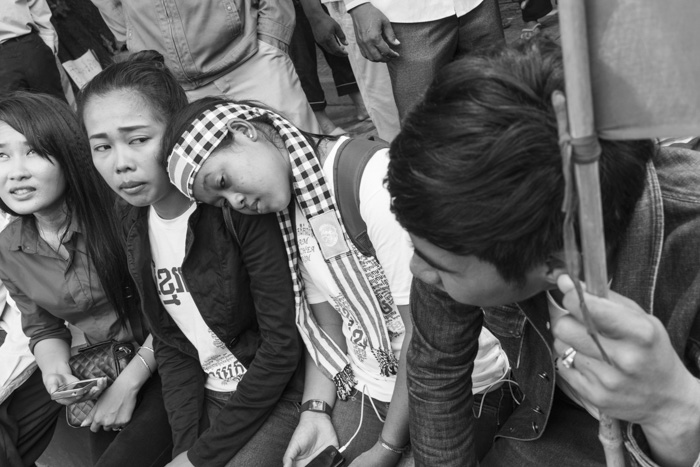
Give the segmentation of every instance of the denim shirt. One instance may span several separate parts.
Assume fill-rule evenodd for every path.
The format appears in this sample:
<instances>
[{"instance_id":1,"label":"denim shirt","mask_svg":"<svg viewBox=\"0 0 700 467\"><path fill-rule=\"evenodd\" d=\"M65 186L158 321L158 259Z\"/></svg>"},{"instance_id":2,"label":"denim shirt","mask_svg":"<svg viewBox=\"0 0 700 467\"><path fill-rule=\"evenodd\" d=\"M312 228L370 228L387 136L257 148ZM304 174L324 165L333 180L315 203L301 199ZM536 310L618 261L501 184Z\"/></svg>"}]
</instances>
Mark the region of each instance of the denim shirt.
<instances>
[{"instance_id":1,"label":"denim shirt","mask_svg":"<svg viewBox=\"0 0 700 467\"><path fill-rule=\"evenodd\" d=\"M254 55L258 48L258 36L267 36L288 45L294 29L295 15L292 0L160 0L156 2L139 0L92 0L119 42L126 42L129 51L156 50L164 56L166 65L173 73L184 90L196 89L231 71Z\"/></svg>"},{"instance_id":2,"label":"denim shirt","mask_svg":"<svg viewBox=\"0 0 700 467\"><path fill-rule=\"evenodd\" d=\"M612 289L633 300L645 310L659 318L667 330L674 348L696 379L700 376L700 260L700 159L697 152L676 148L663 148L648 166L646 190L637 205L631 224L618 250L614 269ZM472 401L470 377L476 352L476 337L482 324L482 314L478 308L451 302L446 295L423 284L415 284L411 299L414 322L414 334L408 356L411 434L417 465L449 467L454 466L477 465L473 445ZM554 399L555 381L551 332L546 297L542 293L520 303L484 309L483 322L499 339L510 360L514 375L525 397L520 405L498 432L497 436L526 441L539 439L545 431ZM636 466L655 466L640 426L623 423L623 436L629 463ZM439 320L421 312L431 300L442 300L448 311ZM693 466L700 466L700 457Z\"/></svg>"}]
</instances>

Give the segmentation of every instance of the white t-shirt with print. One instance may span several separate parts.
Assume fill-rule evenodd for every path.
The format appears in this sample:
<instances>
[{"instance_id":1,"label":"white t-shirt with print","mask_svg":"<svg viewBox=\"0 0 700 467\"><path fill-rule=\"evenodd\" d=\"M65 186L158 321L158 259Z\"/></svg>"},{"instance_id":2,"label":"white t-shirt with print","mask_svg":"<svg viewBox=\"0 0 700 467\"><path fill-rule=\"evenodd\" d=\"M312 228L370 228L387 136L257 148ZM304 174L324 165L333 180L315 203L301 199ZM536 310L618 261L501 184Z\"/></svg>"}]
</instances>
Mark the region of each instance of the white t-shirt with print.
<instances>
[{"instance_id":1,"label":"white t-shirt with print","mask_svg":"<svg viewBox=\"0 0 700 467\"><path fill-rule=\"evenodd\" d=\"M181 267L184 260L186 239L189 218L196 209L197 204L193 204L186 212L174 219L161 219L153 208L150 209L148 226L152 257L152 271L160 299L165 309L186 337L196 348L201 366L208 377L205 383L207 389L222 392L235 391L246 370L225 345L205 323L192 297L182 276Z\"/></svg>"},{"instance_id":2,"label":"white t-shirt with print","mask_svg":"<svg viewBox=\"0 0 700 467\"><path fill-rule=\"evenodd\" d=\"M408 305L412 275L410 271L410 261L413 251L409 236L390 211L390 195L384 185L389 159L388 149L377 152L367 164L362 176L359 189L360 213L367 226L367 233L376 252L377 258L385 272L394 301L397 306ZM309 304L332 302L332 298L338 294L338 289L319 250L318 244L312 234L309 224L297 205L296 216L297 241L301 260L301 270ZM362 329L355 323L343 318L343 331L348 348L350 363L358 382L358 389L362 390L366 386L370 396L383 401L390 401L396 377L381 377L378 363L371 353L354 344L362 339ZM508 360L498 341L486 328L482 328L479 340L479 348L472 377L474 394L487 391L506 377L509 371ZM398 359L404 336L403 324L399 315L399 323L388 323L392 349ZM341 138L334 146L329 153L323 167L324 174L332 174L337 149L345 138ZM334 194L333 177L327 176L326 181L330 191Z\"/></svg>"},{"instance_id":3,"label":"white t-shirt with print","mask_svg":"<svg viewBox=\"0 0 700 467\"><path fill-rule=\"evenodd\" d=\"M367 225L369 237L385 272L394 301L397 306L408 305L412 276L409 267L412 252L408 235L389 213L389 194L383 185L389 159L387 150L380 150L370 159L362 176L359 191L361 215ZM332 297L338 296L340 292L324 260L307 220L297 205L295 218L298 244L301 261L301 271L309 304L326 302L333 303ZM361 390L366 386L368 395L382 401L390 401L396 377L381 376L379 364L372 353L354 343L364 341L362 328L352 320L343 318L343 333L346 339L349 360L358 383L357 388ZM405 332L400 316L397 312L392 323L386 323L390 329L391 348L398 359ZM347 138L342 138L331 148L323 167L326 181L330 191L334 193L332 173L337 148Z\"/></svg>"}]
</instances>

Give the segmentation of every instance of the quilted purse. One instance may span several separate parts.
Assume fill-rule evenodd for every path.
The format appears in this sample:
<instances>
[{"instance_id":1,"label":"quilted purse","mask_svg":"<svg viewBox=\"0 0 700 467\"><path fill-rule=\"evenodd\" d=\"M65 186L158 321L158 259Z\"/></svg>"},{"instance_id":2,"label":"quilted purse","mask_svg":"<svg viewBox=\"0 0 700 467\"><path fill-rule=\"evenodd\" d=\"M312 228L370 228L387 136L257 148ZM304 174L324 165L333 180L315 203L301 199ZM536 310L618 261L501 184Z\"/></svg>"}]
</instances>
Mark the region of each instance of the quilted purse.
<instances>
[{"instance_id":1,"label":"quilted purse","mask_svg":"<svg viewBox=\"0 0 700 467\"><path fill-rule=\"evenodd\" d=\"M78 353L70 358L69 362L73 375L81 380L94 378L107 377L107 386L111 385L136 354L133 344L129 342L119 342L111 340L80 348ZM79 428L96 403L93 399L67 406L66 417L68 425L74 428Z\"/></svg>"}]
</instances>

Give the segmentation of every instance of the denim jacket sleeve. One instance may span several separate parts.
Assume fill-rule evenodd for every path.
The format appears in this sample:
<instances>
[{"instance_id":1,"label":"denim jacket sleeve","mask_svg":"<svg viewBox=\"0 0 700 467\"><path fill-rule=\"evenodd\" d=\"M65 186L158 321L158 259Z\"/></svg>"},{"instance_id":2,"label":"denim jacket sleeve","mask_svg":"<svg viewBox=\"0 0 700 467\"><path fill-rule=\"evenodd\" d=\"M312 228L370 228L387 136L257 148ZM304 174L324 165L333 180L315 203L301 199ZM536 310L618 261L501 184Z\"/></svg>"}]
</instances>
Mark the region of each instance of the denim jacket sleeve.
<instances>
[{"instance_id":1,"label":"denim jacket sleeve","mask_svg":"<svg viewBox=\"0 0 700 467\"><path fill-rule=\"evenodd\" d=\"M189 460L196 466L223 466L244 446L263 424L272 412L300 364L303 347L295 323L295 302L292 282L281 232L275 215L251 216L240 216L234 213L234 221L240 243L242 259L250 279L250 288L254 303L260 338L259 346L252 361L234 393L213 424L198 440L188 454Z\"/></svg>"},{"instance_id":2,"label":"denim jacket sleeve","mask_svg":"<svg viewBox=\"0 0 700 467\"><path fill-rule=\"evenodd\" d=\"M632 467L660 467L656 462L651 459L650 450L645 437L640 426L635 424L628 424L623 430L623 436L625 448L628 452ZM691 467L700 467L700 456L699 455Z\"/></svg>"},{"instance_id":3,"label":"denim jacket sleeve","mask_svg":"<svg viewBox=\"0 0 700 467\"><path fill-rule=\"evenodd\" d=\"M414 325L414 331L407 357L411 440L417 466L466 467L477 465L474 443L474 420L472 412L472 373L478 349L478 339L483 320L481 309L460 304L451 299L448 294L414 279L412 287L410 301Z\"/></svg>"},{"instance_id":4,"label":"denim jacket sleeve","mask_svg":"<svg viewBox=\"0 0 700 467\"><path fill-rule=\"evenodd\" d=\"M295 12L292 0L260 0L258 8L257 29L258 35L265 35L278 40L288 46L290 42L295 26Z\"/></svg>"}]
</instances>

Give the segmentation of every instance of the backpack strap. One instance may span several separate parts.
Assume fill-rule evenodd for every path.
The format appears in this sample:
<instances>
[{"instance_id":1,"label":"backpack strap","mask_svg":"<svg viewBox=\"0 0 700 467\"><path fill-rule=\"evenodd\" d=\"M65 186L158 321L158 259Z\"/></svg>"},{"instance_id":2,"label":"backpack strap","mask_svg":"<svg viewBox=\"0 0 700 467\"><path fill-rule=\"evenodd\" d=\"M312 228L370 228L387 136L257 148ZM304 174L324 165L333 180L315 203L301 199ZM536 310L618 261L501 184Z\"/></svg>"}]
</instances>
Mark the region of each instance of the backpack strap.
<instances>
[{"instance_id":1,"label":"backpack strap","mask_svg":"<svg viewBox=\"0 0 700 467\"><path fill-rule=\"evenodd\" d=\"M333 176L335 191L335 195L343 224L353 243L360 252L366 256L376 256L376 253L367 233L367 226L361 216L359 209L360 202L359 195L360 184L363 172L370 158L378 151L388 147L387 143L380 141L374 141L358 138L352 138L343 142L338 149L334 163Z\"/></svg>"}]
</instances>

